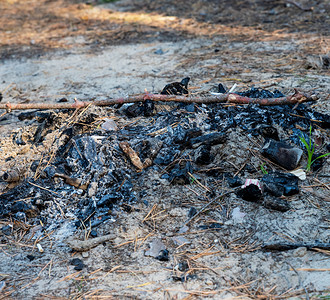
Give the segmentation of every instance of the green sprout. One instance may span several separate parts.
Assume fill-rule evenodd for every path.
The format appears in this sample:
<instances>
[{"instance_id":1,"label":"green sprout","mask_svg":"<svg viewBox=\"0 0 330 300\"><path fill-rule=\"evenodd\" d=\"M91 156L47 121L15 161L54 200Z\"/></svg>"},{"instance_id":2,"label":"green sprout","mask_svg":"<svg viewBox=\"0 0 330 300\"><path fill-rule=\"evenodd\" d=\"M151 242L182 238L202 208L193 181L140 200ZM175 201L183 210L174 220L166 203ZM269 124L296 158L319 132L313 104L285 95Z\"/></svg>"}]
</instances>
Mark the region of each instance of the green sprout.
<instances>
[{"instance_id":1,"label":"green sprout","mask_svg":"<svg viewBox=\"0 0 330 300\"><path fill-rule=\"evenodd\" d=\"M265 162L261 164L260 167L261 170L263 174L268 174L268 173L265 167L263 166L265 166Z\"/></svg>"},{"instance_id":2,"label":"green sprout","mask_svg":"<svg viewBox=\"0 0 330 300\"><path fill-rule=\"evenodd\" d=\"M307 142L305 138L303 136L299 137L301 141L304 145L306 147L308 158L306 169L307 173L308 172L311 170L311 166L315 161L319 159L327 156L330 155L330 153L327 153L319 156L312 160L313 155L315 150L315 146L314 142L312 145L312 127L310 124L309 133L309 141Z\"/></svg>"}]
</instances>

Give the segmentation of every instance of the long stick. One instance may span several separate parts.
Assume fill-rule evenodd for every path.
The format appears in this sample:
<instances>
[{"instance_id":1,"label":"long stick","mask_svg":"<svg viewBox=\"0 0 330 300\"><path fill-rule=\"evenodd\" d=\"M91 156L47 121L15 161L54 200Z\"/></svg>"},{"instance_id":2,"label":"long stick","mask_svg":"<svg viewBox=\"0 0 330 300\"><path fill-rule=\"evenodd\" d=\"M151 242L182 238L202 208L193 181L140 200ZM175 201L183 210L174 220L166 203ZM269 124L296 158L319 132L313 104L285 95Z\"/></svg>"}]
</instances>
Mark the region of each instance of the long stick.
<instances>
[{"instance_id":1,"label":"long stick","mask_svg":"<svg viewBox=\"0 0 330 300\"><path fill-rule=\"evenodd\" d=\"M8 112L15 110L40 109L77 109L87 107L88 105L103 106L118 104L140 102L145 100L162 101L170 101L188 103L225 103L246 104L253 103L265 106L269 105L298 104L304 102L318 100L317 96L313 95L309 96L296 90L293 95L279 98L266 98L262 99L258 98L252 98L241 96L237 94L231 93L214 96L214 95L205 97L197 96L184 96L170 95L154 94L148 93L114 99L95 101L92 102L88 101L80 101L76 99L74 103L39 103L17 104L10 103L0 104L0 109L4 109Z\"/></svg>"}]
</instances>

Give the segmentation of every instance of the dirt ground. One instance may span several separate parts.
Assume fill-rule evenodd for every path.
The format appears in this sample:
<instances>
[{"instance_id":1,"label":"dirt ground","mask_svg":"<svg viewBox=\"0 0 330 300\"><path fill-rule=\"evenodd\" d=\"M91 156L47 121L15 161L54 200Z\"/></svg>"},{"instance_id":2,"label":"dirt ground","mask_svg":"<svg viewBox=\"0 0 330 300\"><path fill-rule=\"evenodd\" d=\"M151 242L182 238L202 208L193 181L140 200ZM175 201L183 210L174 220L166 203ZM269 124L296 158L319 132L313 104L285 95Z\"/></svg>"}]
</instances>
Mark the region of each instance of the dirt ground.
<instances>
[{"instance_id":1,"label":"dirt ground","mask_svg":"<svg viewBox=\"0 0 330 300\"><path fill-rule=\"evenodd\" d=\"M130 175L136 200L129 209L119 206L112 209L107 220L94 228L98 236L113 234L112 239L84 252L73 252L67 242L73 238L86 239L91 236L91 228L76 228L78 204L88 196L84 190L67 185L59 177L56 183L62 190L54 194L43 185L37 198L47 194L41 215L21 219L11 216L0 217L0 299L305 299L330 299L330 250L310 250L305 247L284 251L265 251L260 248L266 242L308 243L318 241L329 244L330 165L328 159L319 171L309 173L306 180L300 181L300 193L286 198L292 208L285 212L269 209L255 203L244 201L233 193L221 198L186 225L191 207L199 210L207 203L210 189L218 196L229 189L223 174L227 172L237 173L248 163L258 168L263 161L260 156L252 155L262 142L240 129L231 129L227 144L212 147L213 164L207 167L224 170L217 178L201 174L189 184L173 185L163 177L165 169L147 168L140 174L109 144L107 149L113 154L114 162ZM330 69L329 65L330 47L330 5L328 1L202 1L122 0L109 2L68 0L1 0L0 5L0 91L4 97L1 103L57 102L61 99L100 100L148 92L158 93L168 83L190 76L189 93L206 94L215 89L221 81L228 89L237 83L237 92L254 86L291 94L294 88L319 95L319 100L310 106L316 111L329 115ZM141 132L149 135L153 128L171 130L164 115L172 108L167 105L156 105L161 117L128 117L120 113L125 107L91 108L78 113L58 112L56 124L39 144L32 142L39 125L36 119L19 120L17 110L0 117L0 175L10 169L21 168L28 183L22 188L28 190L37 172L31 168L34 161L49 162L54 159L59 131L96 113L95 123L79 135L89 131L94 140L100 139L98 131L104 120L113 120L121 130L126 128L131 142L138 147ZM188 125L194 123L205 129L208 105L200 105L198 117L190 114L174 115L178 123L184 115ZM165 249L169 250L169 261L159 261L153 253ZM0 180L0 196L15 186ZM326 145L330 140L329 127L319 130ZM85 264L81 271L69 262L78 257ZM29 202L31 197L18 195L14 202ZM287 140L291 134L278 127L282 138ZM114 144L121 140L115 134L110 139ZM221 228L200 227L217 223ZM260 169L253 177L259 178L263 175ZM18 136L25 140L23 144L17 143ZM305 154L300 166L307 164Z\"/></svg>"}]
</instances>

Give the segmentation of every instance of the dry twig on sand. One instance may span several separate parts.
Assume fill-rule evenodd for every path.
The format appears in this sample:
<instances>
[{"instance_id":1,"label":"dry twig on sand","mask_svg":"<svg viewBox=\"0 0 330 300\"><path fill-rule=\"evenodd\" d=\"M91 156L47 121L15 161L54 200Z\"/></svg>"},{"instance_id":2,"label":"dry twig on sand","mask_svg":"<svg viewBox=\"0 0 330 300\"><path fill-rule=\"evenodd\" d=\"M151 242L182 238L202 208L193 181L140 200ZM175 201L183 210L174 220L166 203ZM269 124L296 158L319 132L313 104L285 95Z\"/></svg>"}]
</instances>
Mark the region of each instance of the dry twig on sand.
<instances>
[{"instance_id":1,"label":"dry twig on sand","mask_svg":"<svg viewBox=\"0 0 330 300\"><path fill-rule=\"evenodd\" d=\"M147 92L143 94L114 99L95 101L92 102L88 101L80 101L76 99L74 103L34 103L14 104L12 103L0 104L0 109L4 109L8 112L15 110L40 109L75 109L84 108L91 104L97 106L108 106L116 104L130 103L139 102L147 100L170 102L169 101L187 103L223 103L244 104L248 104L252 103L267 106L289 104L297 104L309 101L314 101L319 98L315 95L308 95L295 89L294 95L277 98L251 98L238 95L234 93L230 93L218 95L213 95L205 97L199 96L180 96L172 95L152 94Z\"/></svg>"},{"instance_id":2,"label":"dry twig on sand","mask_svg":"<svg viewBox=\"0 0 330 300\"><path fill-rule=\"evenodd\" d=\"M116 238L117 237L113 234L109 234L104 236L94 238L89 240L81 241L76 239L68 240L67 243L73 250L78 251L87 251L103 243Z\"/></svg>"}]
</instances>

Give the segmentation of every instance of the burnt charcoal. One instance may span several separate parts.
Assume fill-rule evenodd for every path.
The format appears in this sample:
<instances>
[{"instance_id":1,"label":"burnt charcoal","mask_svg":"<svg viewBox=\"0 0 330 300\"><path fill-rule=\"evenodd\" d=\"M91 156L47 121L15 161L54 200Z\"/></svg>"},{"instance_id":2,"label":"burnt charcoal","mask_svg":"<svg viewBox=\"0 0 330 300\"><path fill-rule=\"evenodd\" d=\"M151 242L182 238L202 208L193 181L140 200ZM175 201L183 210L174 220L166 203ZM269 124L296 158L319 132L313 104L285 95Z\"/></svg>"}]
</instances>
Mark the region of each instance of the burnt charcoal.
<instances>
[{"instance_id":1,"label":"burnt charcoal","mask_svg":"<svg viewBox=\"0 0 330 300\"><path fill-rule=\"evenodd\" d=\"M170 179L170 175L166 173L162 174L160 178L163 179L171 180Z\"/></svg>"},{"instance_id":2,"label":"burnt charcoal","mask_svg":"<svg viewBox=\"0 0 330 300\"><path fill-rule=\"evenodd\" d=\"M188 280L189 279L195 279L198 277L194 274L187 274L189 275L176 276L172 276L172 279L175 281L180 282L184 282Z\"/></svg>"},{"instance_id":3,"label":"burnt charcoal","mask_svg":"<svg viewBox=\"0 0 330 300\"><path fill-rule=\"evenodd\" d=\"M211 146L207 145L202 145L195 150L194 156L194 160L196 164L200 164L202 165L209 164L211 161L211 155L210 150L211 152Z\"/></svg>"},{"instance_id":4,"label":"burnt charcoal","mask_svg":"<svg viewBox=\"0 0 330 300\"><path fill-rule=\"evenodd\" d=\"M194 148L196 148L201 145L207 145L211 146L224 143L226 142L228 137L227 136L225 133L215 132L213 133L211 133L200 136L189 140L189 144Z\"/></svg>"},{"instance_id":5,"label":"burnt charcoal","mask_svg":"<svg viewBox=\"0 0 330 300\"><path fill-rule=\"evenodd\" d=\"M171 163L180 152L180 151L174 148L164 148L160 150L158 154L154 160L154 164L159 165L167 165Z\"/></svg>"},{"instance_id":6,"label":"burnt charcoal","mask_svg":"<svg viewBox=\"0 0 330 300\"><path fill-rule=\"evenodd\" d=\"M17 116L20 121L26 120L30 120L34 118L36 113L36 111L31 112L29 111L27 112L23 112L21 113Z\"/></svg>"},{"instance_id":7,"label":"burnt charcoal","mask_svg":"<svg viewBox=\"0 0 330 300\"><path fill-rule=\"evenodd\" d=\"M12 232L13 227L9 226L10 225L6 225L2 227L1 230L4 235L10 235Z\"/></svg>"},{"instance_id":8,"label":"burnt charcoal","mask_svg":"<svg viewBox=\"0 0 330 300\"><path fill-rule=\"evenodd\" d=\"M262 193L260 189L257 185L251 184L244 188L240 189L237 193L238 196L247 201L254 202L260 202L262 199Z\"/></svg>"},{"instance_id":9,"label":"burnt charcoal","mask_svg":"<svg viewBox=\"0 0 330 300\"><path fill-rule=\"evenodd\" d=\"M296 108L296 112L297 116L292 116L288 115L288 112L285 112L285 118L280 118L280 116L276 116L275 120L281 125L285 128L294 128L296 124L301 125L299 126L309 128L311 121L316 120L317 127L318 126L319 126L323 128L330 128L330 114L325 114L314 111L314 110L305 104L298 104L300 105Z\"/></svg>"},{"instance_id":10,"label":"burnt charcoal","mask_svg":"<svg viewBox=\"0 0 330 300\"><path fill-rule=\"evenodd\" d=\"M188 261L181 261L183 262L179 262L178 266L178 270L182 272L184 272L188 270L189 270L189 266L187 262Z\"/></svg>"},{"instance_id":11,"label":"burnt charcoal","mask_svg":"<svg viewBox=\"0 0 330 300\"><path fill-rule=\"evenodd\" d=\"M323 165L326 160L326 158L324 157L317 159L317 157L318 157L324 154L325 153L313 153L312 157L312 161L315 160L311 166L312 171L315 171L313 172L320 170L323 166Z\"/></svg>"},{"instance_id":12,"label":"burnt charcoal","mask_svg":"<svg viewBox=\"0 0 330 300\"><path fill-rule=\"evenodd\" d=\"M23 210L23 211L27 210L32 209L31 205L21 201L17 201L17 199L31 198L35 197L35 196L37 192L31 185L25 182L23 182L23 183L11 189L7 192L2 194L0 194L0 215L1 217L6 215L12 212L14 213ZM39 192L43 195L47 194L42 191ZM15 204L11 205L12 201Z\"/></svg>"},{"instance_id":13,"label":"burnt charcoal","mask_svg":"<svg viewBox=\"0 0 330 300\"><path fill-rule=\"evenodd\" d=\"M238 92L237 94L245 97L254 98L262 98L260 99L267 98L273 98L286 97L282 93L277 90L274 91L274 93L264 89L252 87L251 89L243 92Z\"/></svg>"},{"instance_id":14,"label":"burnt charcoal","mask_svg":"<svg viewBox=\"0 0 330 300\"><path fill-rule=\"evenodd\" d=\"M188 112L192 113L195 112L195 104L193 103L191 104L184 104L179 108L181 108L187 111Z\"/></svg>"},{"instance_id":15,"label":"burnt charcoal","mask_svg":"<svg viewBox=\"0 0 330 300\"><path fill-rule=\"evenodd\" d=\"M211 190L206 192L206 197L210 198L214 198L216 195L216 194L215 190Z\"/></svg>"},{"instance_id":16,"label":"burnt charcoal","mask_svg":"<svg viewBox=\"0 0 330 300\"><path fill-rule=\"evenodd\" d=\"M136 103L135 103L132 105L128 106L126 110L125 111L126 115L130 117L135 117L143 115L146 117L152 116L154 112L154 108L155 106L154 101L150 100L145 100L147 101Z\"/></svg>"},{"instance_id":17,"label":"burnt charcoal","mask_svg":"<svg viewBox=\"0 0 330 300\"><path fill-rule=\"evenodd\" d=\"M259 131L261 135L265 138L269 138L274 140L279 141L279 137L277 129L272 126L268 125L262 125L259 127Z\"/></svg>"},{"instance_id":18,"label":"burnt charcoal","mask_svg":"<svg viewBox=\"0 0 330 300\"><path fill-rule=\"evenodd\" d=\"M138 144L135 148L137 153L139 153L139 156L141 160L145 160L146 158L150 158L151 154L152 141L146 139L139 142Z\"/></svg>"},{"instance_id":19,"label":"burnt charcoal","mask_svg":"<svg viewBox=\"0 0 330 300\"><path fill-rule=\"evenodd\" d=\"M118 192L113 192L110 194L108 194L104 196L97 202L97 206L100 207L106 206L112 208L114 204L120 200L124 199L123 198L122 194Z\"/></svg>"},{"instance_id":20,"label":"burnt charcoal","mask_svg":"<svg viewBox=\"0 0 330 300\"><path fill-rule=\"evenodd\" d=\"M177 144L181 144L185 143L186 139L187 131L183 129L181 125L179 124L174 130L174 135L173 142Z\"/></svg>"},{"instance_id":21,"label":"burnt charcoal","mask_svg":"<svg viewBox=\"0 0 330 300\"><path fill-rule=\"evenodd\" d=\"M22 131L21 130L13 136L13 142L17 144L18 145L26 145L26 140L24 139L22 135Z\"/></svg>"},{"instance_id":22,"label":"burnt charcoal","mask_svg":"<svg viewBox=\"0 0 330 300\"><path fill-rule=\"evenodd\" d=\"M323 128L330 128L330 114L325 114L314 111L312 113L315 120L321 121L322 122L317 122L317 126L318 125Z\"/></svg>"},{"instance_id":23,"label":"burnt charcoal","mask_svg":"<svg viewBox=\"0 0 330 300\"><path fill-rule=\"evenodd\" d=\"M308 249L308 250L312 250L316 251L319 249L330 250L330 243L325 242L325 243L319 242L321 241L316 240L315 242L306 242L288 243L283 242L285 243L278 242L280 243L265 243L262 247L262 249L266 250L270 250L285 251L299 248L304 247Z\"/></svg>"},{"instance_id":24,"label":"burnt charcoal","mask_svg":"<svg viewBox=\"0 0 330 300\"><path fill-rule=\"evenodd\" d=\"M243 184L242 180L237 176L232 177L227 175L226 178L229 186L233 188L235 187L242 186Z\"/></svg>"},{"instance_id":25,"label":"burnt charcoal","mask_svg":"<svg viewBox=\"0 0 330 300\"><path fill-rule=\"evenodd\" d=\"M197 212L197 209L195 207L191 207L188 213L188 219L192 218Z\"/></svg>"},{"instance_id":26,"label":"burnt charcoal","mask_svg":"<svg viewBox=\"0 0 330 300\"><path fill-rule=\"evenodd\" d=\"M79 271L83 269L85 266L85 265L82 260L78 258L73 258L75 259L70 260L70 264L75 266L74 269L75 270Z\"/></svg>"},{"instance_id":27,"label":"burnt charcoal","mask_svg":"<svg viewBox=\"0 0 330 300\"><path fill-rule=\"evenodd\" d=\"M292 174L287 174L278 172L274 172L274 173L264 175L261 181L262 181L264 189L264 191L277 197L284 196L282 195L289 196L299 193L298 181L298 177Z\"/></svg>"},{"instance_id":28,"label":"burnt charcoal","mask_svg":"<svg viewBox=\"0 0 330 300\"><path fill-rule=\"evenodd\" d=\"M26 120L31 120L34 118L36 118L39 123L40 123L46 119L50 116L50 112L34 111L29 111L27 112L23 112L18 115L18 119L21 121Z\"/></svg>"},{"instance_id":29,"label":"burnt charcoal","mask_svg":"<svg viewBox=\"0 0 330 300\"><path fill-rule=\"evenodd\" d=\"M189 182L189 178L185 169L179 169L175 168L171 171L170 175L169 180L172 184L178 184L182 185L190 183Z\"/></svg>"},{"instance_id":30,"label":"burnt charcoal","mask_svg":"<svg viewBox=\"0 0 330 300\"><path fill-rule=\"evenodd\" d=\"M183 79L182 78L181 82L174 82L166 85L161 92L161 94L166 95L179 95L188 94L188 84L190 80L190 77L187 77Z\"/></svg>"},{"instance_id":31,"label":"burnt charcoal","mask_svg":"<svg viewBox=\"0 0 330 300\"><path fill-rule=\"evenodd\" d=\"M199 128L193 127L195 128L188 129L186 132L186 141L188 141L195 138L200 137L202 135L203 131Z\"/></svg>"},{"instance_id":32,"label":"burnt charcoal","mask_svg":"<svg viewBox=\"0 0 330 300\"><path fill-rule=\"evenodd\" d=\"M135 117L140 116L144 114L144 106L142 102L138 103L135 103L127 107L126 111L125 109L125 114L130 117Z\"/></svg>"},{"instance_id":33,"label":"burnt charcoal","mask_svg":"<svg viewBox=\"0 0 330 300\"><path fill-rule=\"evenodd\" d=\"M134 211L140 211L139 209L134 207L131 205L124 203L121 205L121 207L123 210L124 211L128 213L130 213Z\"/></svg>"},{"instance_id":34,"label":"burnt charcoal","mask_svg":"<svg viewBox=\"0 0 330 300\"><path fill-rule=\"evenodd\" d=\"M93 230L90 231L90 236L94 238L98 236L97 231L93 229Z\"/></svg>"},{"instance_id":35,"label":"burnt charcoal","mask_svg":"<svg viewBox=\"0 0 330 300\"><path fill-rule=\"evenodd\" d=\"M137 153L139 153L139 156L142 161L146 161L144 160L149 159L153 160L163 146L163 142L157 138L154 138L150 139L146 139L141 141L137 144L136 149Z\"/></svg>"},{"instance_id":36,"label":"burnt charcoal","mask_svg":"<svg viewBox=\"0 0 330 300\"><path fill-rule=\"evenodd\" d=\"M202 225L198 227L203 230L213 229L217 231L221 228L222 228L222 225L219 223L213 222L213 223L206 225Z\"/></svg>"},{"instance_id":37,"label":"burnt charcoal","mask_svg":"<svg viewBox=\"0 0 330 300\"><path fill-rule=\"evenodd\" d=\"M92 220L90 224L86 224L86 226L91 226L93 228L98 226L107 220L111 219L111 216L107 215L105 215L100 218L93 220ZM81 224L77 224L79 225L75 225L78 227L80 227Z\"/></svg>"},{"instance_id":38,"label":"burnt charcoal","mask_svg":"<svg viewBox=\"0 0 330 300\"><path fill-rule=\"evenodd\" d=\"M97 170L101 167L102 163L100 162L98 157L96 148L96 144L94 140L91 136L85 135L87 136L78 137L74 139L74 141L69 149L67 161L69 166L73 168L73 170L80 168L87 169L91 169L91 171Z\"/></svg>"},{"instance_id":39,"label":"burnt charcoal","mask_svg":"<svg viewBox=\"0 0 330 300\"><path fill-rule=\"evenodd\" d=\"M295 169L298 165L303 153L301 149L291 146L283 142L279 142L269 139L265 143L261 151L262 155L272 160L272 161L289 170Z\"/></svg>"},{"instance_id":40,"label":"burnt charcoal","mask_svg":"<svg viewBox=\"0 0 330 300\"><path fill-rule=\"evenodd\" d=\"M251 174L256 173L258 171L254 166L250 164L246 164L243 170Z\"/></svg>"},{"instance_id":41,"label":"burnt charcoal","mask_svg":"<svg viewBox=\"0 0 330 300\"><path fill-rule=\"evenodd\" d=\"M218 88L218 93L226 93L226 90L222 84L223 83L219 83Z\"/></svg>"},{"instance_id":42,"label":"burnt charcoal","mask_svg":"<svg viewBox=\"0 0 330 300\"><path fill-rule=\"evenodd\" d=\"M160 48L156 50L155 49L154 54L160 55L164 54L164 51Z\"/></svg>"},{"instance_id":43,"label":"burnt charcoal","mask_svg":"<svg viewBox=\"0 0 330 300\"><path fill-rule=\"evenodd\" d=\"M0 93L0 103L2 101L3 97L2 93Z\"/></svg>"},{"instance_id":44,"label":"burnt charcoal","mask_svg":"<svg viewBox=\"0 0 330 300\"><path fill-rule=\"evenodd\" d=\"M266 197L264 200L262 205L267 208L283 212L285 212L291 209L289 202L284 199L277 198L273 197Z\"/></svg>"},{"instance_id":45,"label":"burnt charcoal","mask_svg":"<svg viewBox=\"0 0 330 300\"><path fill-rule=\"evenodd\" d=\"M150 100L146 100L145 102L144 100L144 116L147 117L152 116L154 113L155 104L154 101Z\"/></svg>"},{"instance_id":46,"label":"burnt charcoal","mask_svg":"<svg viewBox=\"0 0 330 300\"><path fill-rule=\"evenodd\" d=\"M38 143L42 142L44 138L47 134L51 132L54 127L55 124L58 117L56 113L55 113L51 111L49 112L40 112L35 115L36 120L40 123L41 123L38 127L34 136L34 140L33 141L34 143Z\"/></svg>"},{"instance_id":47,"label":"burnt charcoal","mask_svg":"<svg viewBox=\"0 0 330 300\"><path fill-rule=\"evenodd\" d=\"M121 192L126 198L132 193L133 185L130 179L124 178L126 179L123 184L121 182L121 186L116 189Z\"/></svg>"},{"instance_id":48,"label":"burnt charcoal","mask_svg":"<svg viewBox=\"0 0 330 300\"><path fill-rule=\"evenodd\" d=\"M46 172L47 177L51 179L52 178L53 178L56 172L56 170L54 166L47 166L44 170L45 174Z\"/></svg>"},{"instance_id":49,"label":"burnt charcoal","mask_svg":"<svg viewBox=\"0 0 330 300\"><path fill-rule=\"evenodd\" d=\"M171 169L169 180L171 184L177 184L182 185L190 183L190 177L188 176L188 172L192 172L190 163L188 162L187 162L185 167L183 168L181 168L179 164L176 164L172 170Z\"/></svg>"},{"instance_id":50,"label":"burnt charcoal","mask_svg":"<svg viewBox=\"0 0 330 300\"><path fill-rule=\"evenodd\" d=\"M26 210L31 209L31 205L28 204L22 201L18 201L20 202L15 202L11 207L11 211L12 213L21 212L28 211Z\"/></svg>"},{"instance_id":51,"label":"burnt charcoal","mask_svg":"<svg viewBox=\"0 0 330 300\"><path fill-rule=\"evenodd\" d=\"M30 254L25 257L28 258L29 261L33 261L36 257L34 255L30 255Z\"/></svg>"},{"instance_id":52,"label":"burnt charcoal","mask_svg":"<svg viewBox=\"0 0 330 300\"><path fill-rule=\"evenodd\" d=\"M56 157L60 158L66 154L68 149L71 144L68 143L71 141L71 140L76 134L74 127L69 127L63 131L61 135L61 140L62 138L61 144L57 152L56 153Z\"/></svg>"},{"instance_id":53,"label":"burnt charcoal","mask_svg":"<svg viewBox=\"0 0 330 300\"><path fill-rule=\"evenodd\" d=\"M166 250L162 250L158 253L160 254L154 258L160 261L169 261L169 251L165 249Z\"/></svg>"}]
</instances>

